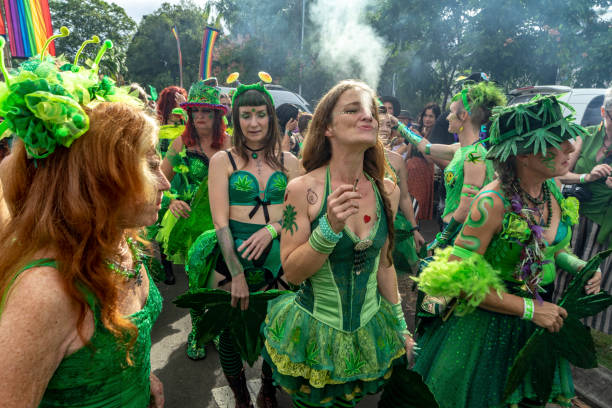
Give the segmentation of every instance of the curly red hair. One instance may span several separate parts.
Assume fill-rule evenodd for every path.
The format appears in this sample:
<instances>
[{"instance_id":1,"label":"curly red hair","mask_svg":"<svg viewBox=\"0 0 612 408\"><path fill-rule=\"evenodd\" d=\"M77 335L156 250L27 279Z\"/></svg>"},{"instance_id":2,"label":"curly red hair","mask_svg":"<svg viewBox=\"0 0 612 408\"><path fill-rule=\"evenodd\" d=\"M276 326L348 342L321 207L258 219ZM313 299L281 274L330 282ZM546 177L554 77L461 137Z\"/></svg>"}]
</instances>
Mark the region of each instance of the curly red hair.
<instances>
[{"instance_id":1,"label":"curly red hair","mask_svg":"<svg viewBox=\"0 0 612 408\"><path fill-rule=\"evenodd\" d=\"M187 91L183 88L176 86L168 86L161 91L157 102L157 111L158 119L162 125L168 124L168 119L171 113L174 108L178 107L176 100L176 94L180 94L187 98L188 96Z\"/></svg>"},{"instance_id":2,"label":"curly red hair","mask_svg":"<svg viewBox=\"0 0 612 408\"><path fill-rule=\"evenodd\" d=\"M117 247L126 234L136 239L139 231L126 231L122 219L125 209L147 200L153 192L153 176L148 169L147 156L154 152L157 141L157 124L141 110L123 103L104 102L86 110L90 120L89 130L72 144L70 148L60 147L48 158L37 161L28 159L23 142L16 139L12 153L3 161L0 174L5 202L10 212L10 219L0 227L0 293L5 293L18 270L33 259L36 253L42 250L53 253L68 294L79 305L80 313L77 329L82 334L82 325L89 307L79 285L83 285L96 297L104 326L127 345L127 359L137 336L137 327L119 312L118 277L107 266L107 261L116 256Z\"/></svg>"}]
</instances>

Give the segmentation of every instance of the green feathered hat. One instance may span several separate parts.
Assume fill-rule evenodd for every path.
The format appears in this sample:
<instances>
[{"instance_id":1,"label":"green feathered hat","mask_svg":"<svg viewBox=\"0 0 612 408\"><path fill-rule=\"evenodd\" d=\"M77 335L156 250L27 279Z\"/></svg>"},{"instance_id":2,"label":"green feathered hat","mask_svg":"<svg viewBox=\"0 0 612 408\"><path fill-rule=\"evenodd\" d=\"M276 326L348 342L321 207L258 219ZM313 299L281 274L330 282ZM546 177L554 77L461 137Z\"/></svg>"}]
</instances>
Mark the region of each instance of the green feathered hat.
<instances>
[{"instance_id":1,"label":"green feathered hat","mask_svg":"<svg viewBox=\"0 0 612 408\"><path fill-rule=\"evenodd\" d=\"M256 83L248 85L241 84L238 79L240 74L237 72L230 74L226 80L226 83L229 84L236 83L237 87L235 91L232 96L232 105L234 105L237 98L243 93L250 90L256 90L266 95L269 99L272 104L274 104L272 96L266 88L264 84L271 83L272 79L270 75L264 71L260 71L258 74L260 81Z\"/></svg>"},{"instance_id":2,"label":"green feathered hat","mask_svg":"<svg viewBox=\"0 0 612 408\"><path fill-rule=\"evenodd\" d=\"M84 108L103 101L121 101L143 106L133 98L129 96L126 89L115 87L114 81L107 77L100 79L98 73L99 63L105 51L113 46L110 40L104 42L91 68L78 67L78 56L87 43L100 42L97 37L84 43L78 53L73 64L67 64L60 59L45 55L46 49L53 39L69 35L69 29L61 26L60 33L49 38L42 50L40 55L33 57L21 64L15 72L9 73L4 65L3 50L5 39L0 36L0 69L4 77L4 82L0 82L0 116L5 118L0 127L0 139L14 135L23 141L29 158L42 159L52 154L58 146L68 147L89 129L89 119Z\"/></svg>"},{"instance_id":3,"label":"green feathered hat","mask_svg":"<svg viewBox=\"0 0 612 408\"><path fill-rule=\"evenodd\" d=\"M568 104L558 100L556 96L552 95L545 96L537 95L527 103L494 109L489 141L490 147L487 158L500 161L506 161L509 156L523 154L536 154L540 152L545 155L547 147L559 148L562 142L569 139L587 135L586 129L574 123L573 118L574 109ZM570 112L567 116L563 116L562 105Z\"/></svg>"},{"instance_id":4,"label":"green feathered hat","mask_svg":"<svg viewBox=\"0 0 612 408\"><path fill-rule=\"evenodd\" d=\"M181 108L186 108L199 106L222 111L224 115L227 114L227 107L226 107L220 103L220 91L218 87L218 83L216 78L212 77L197 82L192 85L189 90L187 102L180 104Z\"/></svg>"}]
</instances>

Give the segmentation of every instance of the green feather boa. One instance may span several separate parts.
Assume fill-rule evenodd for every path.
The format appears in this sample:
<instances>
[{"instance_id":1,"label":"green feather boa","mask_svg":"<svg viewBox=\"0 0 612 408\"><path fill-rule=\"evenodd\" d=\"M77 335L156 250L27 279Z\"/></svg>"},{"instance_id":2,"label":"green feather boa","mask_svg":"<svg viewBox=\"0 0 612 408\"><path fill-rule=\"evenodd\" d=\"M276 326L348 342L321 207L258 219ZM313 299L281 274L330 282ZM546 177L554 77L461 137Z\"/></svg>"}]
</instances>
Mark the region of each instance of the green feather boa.
<instances>
[{"instance_id":1,"label":"green feather boa","mask_svg":"<svg viewBox=\"0 0 612 408\"><path fill-rule=\"evenodd\" d=\"M449 260L453 247L436 251L433 259L421 273L418 277L412 279L418 282L420 290L429 295L435 297L445 296L458 298L458 303L455 311L459 316L464 315L474 310L485 298L488 293L493 289L500 293L505 287L499 273L485 260L483 256L477 253L466 259L455 261Z\"/></svg>"}]
</instances>

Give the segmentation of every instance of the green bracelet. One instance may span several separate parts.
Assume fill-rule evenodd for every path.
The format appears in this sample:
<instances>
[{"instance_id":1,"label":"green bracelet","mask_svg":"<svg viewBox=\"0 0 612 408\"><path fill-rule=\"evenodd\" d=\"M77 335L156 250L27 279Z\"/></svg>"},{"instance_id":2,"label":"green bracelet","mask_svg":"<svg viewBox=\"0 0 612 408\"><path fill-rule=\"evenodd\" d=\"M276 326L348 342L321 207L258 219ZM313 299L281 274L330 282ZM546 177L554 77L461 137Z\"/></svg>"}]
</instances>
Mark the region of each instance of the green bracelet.
<instances>
[{"instance_id":1,"label":"green bracelet","mask_svg":"<svg viewBox=\"0 0 612 408\"><path fill-rule=\"evenodd\" d=\"M312 231L308 241L311 247L317 252L325 254L330 254L334 249L336 245L336 242L329 241L324 235L319 225Z\"/></svg>"},{"instance_id":2,"label":"green bracelet","mask_svg":"<svg viewBox=\"0 0 612 408\"><path fill-rule=\"evenodd\" d=\"M426 155L430 155L431 154L430 150L432 145L429 142L427 145L426 143L425 149L425 153Z\"/></svg>"},{"instance_id":3,"label":"green bracelet","mask_svg":"<svg viewBox=\"0 0 612 408\"><path fill-rule=\"evenodd\" d=\"M535 307L533 299L529 298L523 298L524 302L524 311L522 317L522 319L531 321L533 319Z\"/></svg>"},{"instance_id":4,"label":"green bracelet","mask_svg":"<svg viewBox=\"0 0 612 408\"><path fill-rule=\"evenodd\" d=\"M586 182L586 178L587 174L582 174L579 179L579 181L581 184Z\"/></svg>"},{"instance_id":5,"label":"green bracelet","mask_svg":"<svg viewBox=\"0 0 612 408\"><path fill-rule=\"evenodd\" d=\"M555 261L556 266L572 274L576 274L587 262L579 258L575 255L571 253L565 251L560 253L556 256Z\"/></svg>"},{"instance_id":6,"label":"green bracelet","mask_svg":"<svg viewBox=\"0 0 612 408\"><path fill-rule=\"evenodd\" d=\"M404 313L401 306L401 301L399 302L391 305L392 309L393 312L398 321L398 331L403 334L407 334L412 336L412 334L408 331Z\"/></svg>"},{"instance_id":7,"label":"green bracelet","mask_svg":"<svg viewBox=\"0 0 612 408\"><path fill-rule=\"evenodd\" d=\"M272 239L276 239L278 236L278 234L276 230L271 224L267 224L265 227L268 231L272 237Z\"/></svg>"}]
</instances>

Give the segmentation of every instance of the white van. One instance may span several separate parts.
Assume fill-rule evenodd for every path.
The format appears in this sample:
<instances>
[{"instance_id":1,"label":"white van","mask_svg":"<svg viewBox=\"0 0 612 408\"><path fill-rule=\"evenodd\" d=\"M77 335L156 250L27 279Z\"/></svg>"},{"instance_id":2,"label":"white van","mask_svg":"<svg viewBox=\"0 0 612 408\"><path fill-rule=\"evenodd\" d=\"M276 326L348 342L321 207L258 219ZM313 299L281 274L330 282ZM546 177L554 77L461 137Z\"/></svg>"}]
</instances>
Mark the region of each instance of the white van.
<instances>
[{"instance_id":1,"label":"white van","mask_svg":"<svg viewBox=\"0 0 612 408\"><path fill-rule=\"evenodd\" d=\"M565 86L551 85L553 86L531 86L522 88L518 88L509 92L509 105L528 102L533 97L538 94L545 95L553 94L557 95L561 94L559 99L570 104L575 110L575 122L585 127L599 124L602 121L600 108L603 104L606 88L573 88Z\"/></svg>"}]
</instances>

